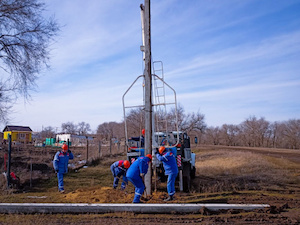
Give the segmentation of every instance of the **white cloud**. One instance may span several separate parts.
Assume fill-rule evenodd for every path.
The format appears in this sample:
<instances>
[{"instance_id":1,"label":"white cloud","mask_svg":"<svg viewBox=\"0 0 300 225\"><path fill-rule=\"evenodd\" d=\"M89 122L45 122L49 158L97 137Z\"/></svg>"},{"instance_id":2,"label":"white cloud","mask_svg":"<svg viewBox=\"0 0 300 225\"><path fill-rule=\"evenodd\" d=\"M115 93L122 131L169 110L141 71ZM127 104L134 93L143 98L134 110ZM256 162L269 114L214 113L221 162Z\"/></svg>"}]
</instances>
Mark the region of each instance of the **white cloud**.
<instances>
[{"instance_id":1,"label":"white cloud","mask_svg":"<svg viewBox=\"0 0 300 225\"><path fill-rule=\"evenodd\" d=\"M261 41L261 43L254 43L246 45L241 45L237 46L227 49L222 49L218 51L210 53L200 55L189 59L182 63L183 66L168 73L172 78L181 77L183 73L186 76L193 75L195 72L199 74L203 73L210 70L217 70L222 67L227 66L240 66L240 63L243 63L246 68L248 63L258 63L262 61L269 62L268 60L277 59L288 55L293 53L298 54L300 50L300 32L298 31L287 35L282 35L278 37L269 38L269 39Z\"/></svg>"},{"instance_id":2,"label":"white cloud","mask_svg":"<svg viewBox=\"0 0 300 225\"><path fill-rule=\"evenodd\" d=\"M183 105L187 112L201 111L206 116L208 125L220 125L224 123L239 123L250 115L264 116L268 119L288 119L299 112L300 104L297 94L300 86L299 68L300 50L300 41L299 16L290 5L298 3L277 1L270 8L268 2L254 1L189 1L167 0L152 2L152 54L154 59L160 58L164 59L165 79L177 92L179 103ZM102 0L84 0L62 1L54 0L49 3L49 14L55 13L58 21L63 25L61 33L53 47L51 63L52 69L44 73L38 81L39 91L33 94L33 102L24 106L21 100L16 106L13 123L26 124L34 127L49 126L59 127L62 123L70 121L77 123L83 121L91 124L94 131L100 123L111 121L121 121L123 115L122 108L122 96L128 87L143 70L142 56L139 47L141 43L140 13L139 6L144 1ZM140 101L141 93L138 91L128 98L128 102ZM286 23L280 27L277 17ZM253 5L260 6L253 9Z\"/></svg>"}]
</instances>

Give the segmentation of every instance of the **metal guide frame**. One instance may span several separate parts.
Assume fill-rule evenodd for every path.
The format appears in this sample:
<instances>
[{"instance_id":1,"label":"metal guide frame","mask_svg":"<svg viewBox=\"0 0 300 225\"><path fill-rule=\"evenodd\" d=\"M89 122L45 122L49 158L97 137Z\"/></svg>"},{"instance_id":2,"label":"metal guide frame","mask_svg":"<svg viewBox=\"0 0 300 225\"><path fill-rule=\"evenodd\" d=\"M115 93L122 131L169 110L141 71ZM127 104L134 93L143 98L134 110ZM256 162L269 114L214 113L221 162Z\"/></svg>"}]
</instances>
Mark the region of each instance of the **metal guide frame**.
<instances>
[{"instance_id":1,"label":"metal guide frame","mask_svg":"<svg viewBox=\"0 0 300 225\"><path fill-rule=\"evenodd\" d=\"M126 114L125 109L128 108L144 108L145 106L146 105L132 106L125 106L125 97L126 95L133 86L137 81L138 80L142 77L144 78L145 76L143 75L141 75L137 77L134 81L129 87L123 95L122 97L123 109L123 113L125 128L125 137L126 145L129 146L128 141L128 136L127 125Z\"/></svg>"},{"instance_id":2,"label":"metal guide frame","mask_svg":"<svg viewBox=\"0 0 300 225\"><path fill-rule=\"evenodd\" d=\"M141 75L136 78L123 95L122 98L123 108L123 112L125 128L125 137L126 145L129 146L128 139L127 121L126 118L126 109L131 108L144 108L145 106L146 105L126 106L125 103L125 97L130 90L139 79L146 77L143 75ZM152 107L162 105L175 105L176 129L177 134L179 134L178 127L177 105L176 91L160 77L154 74L152 74L152 77L154 77L159 80L170 89L173 91L174 95L174 102L153 104L152 102ZM169 148L177 146L179 142L179 135L177 135L177 139L175 144L171 145L165 145L166 148ZM154 147L158 147L156 146L152 146L152 148Z\"/></svg>"}]
</instances>

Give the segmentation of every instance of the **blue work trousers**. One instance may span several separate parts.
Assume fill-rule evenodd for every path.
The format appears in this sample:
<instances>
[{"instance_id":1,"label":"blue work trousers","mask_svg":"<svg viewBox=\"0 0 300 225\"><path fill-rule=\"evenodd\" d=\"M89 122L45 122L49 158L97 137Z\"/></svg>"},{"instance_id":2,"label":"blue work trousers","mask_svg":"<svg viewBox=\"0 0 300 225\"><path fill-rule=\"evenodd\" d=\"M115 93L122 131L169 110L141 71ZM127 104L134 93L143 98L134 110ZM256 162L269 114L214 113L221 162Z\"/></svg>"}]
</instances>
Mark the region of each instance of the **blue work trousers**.
<instances>
[{"instance_id":1,"label":"blue work trousers","mask_svg":"<svg viewBox=\"0 0 300 225\"><path fill-rule=\"evenodd\" d=\"M64 186L63 177L64 173L57 172L59 173L57 173L58 183L58 187L59 191L60 191L64 190Z\"/></svg>"},{"instance_id":2,"label":"blue work trousers","mask_svg":"<svg viewBox=\"0 0 300 225\"><path fill-rule=\"evenodd\" d=\"M118 186L118 184L120 177L115 174L114 165L111 165L111 170L113 177L114 175L113 187L116 189ZM123 181L121 185L121 189L125 189L127 181L125 184L124 179L124 174L123 176Z\"/></svg>"},{"instance_id":3,"label":"blue work trousers","mask_svg":"<svg viewBox=\"0 0 300 225\"><path fill-rule=\"evenodd\" d=\"M168 175L167 185L167 189L169 196L173 196L175 193L175 182L177 175L178 174L174 174L172 173Z\"/></svg>"},{"instance_id":4,"label":"blue work trousers","mask_svg":"<svg viewBox=\"0 0 300 225\"><path fill-rule=\"evenodd\" d=\"M128 177L128 179L135 187L135 195L133 201L133 203L140 203L140 199L145 189L145 186L143 181L141 177L135 178L135 179Z\"/></svg>"}]
</instances>

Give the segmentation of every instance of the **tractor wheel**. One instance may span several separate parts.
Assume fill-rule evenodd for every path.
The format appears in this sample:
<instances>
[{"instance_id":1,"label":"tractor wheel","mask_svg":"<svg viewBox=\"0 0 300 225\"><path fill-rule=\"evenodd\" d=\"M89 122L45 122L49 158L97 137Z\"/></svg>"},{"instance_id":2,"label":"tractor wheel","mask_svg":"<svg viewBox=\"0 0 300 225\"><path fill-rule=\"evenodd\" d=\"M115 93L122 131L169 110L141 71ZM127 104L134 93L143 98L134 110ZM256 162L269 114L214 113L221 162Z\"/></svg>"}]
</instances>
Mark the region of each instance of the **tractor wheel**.
<instances>
[{"instance_id":1,"label":"tractor wheel","mask_svg":"<svg viewBox=\"0 0 300 225\"><path fill-rule=\"evenodd\" d=\"M196 168L194 166L191 170L191 178L194 179L196 174Z\"/></svg>"},{"instance_id":2,"label":"tractor wheel","mask_svg":"<svg viewBox=\"0 0 300 225\"><path fill-rule=\"evenodd\" d=\"M183 166L183 191L186 192L190 192L191 184L191 178L190 174L191 172L191 168L190 163L184 163Z\"/></svg>"}]
</instances>

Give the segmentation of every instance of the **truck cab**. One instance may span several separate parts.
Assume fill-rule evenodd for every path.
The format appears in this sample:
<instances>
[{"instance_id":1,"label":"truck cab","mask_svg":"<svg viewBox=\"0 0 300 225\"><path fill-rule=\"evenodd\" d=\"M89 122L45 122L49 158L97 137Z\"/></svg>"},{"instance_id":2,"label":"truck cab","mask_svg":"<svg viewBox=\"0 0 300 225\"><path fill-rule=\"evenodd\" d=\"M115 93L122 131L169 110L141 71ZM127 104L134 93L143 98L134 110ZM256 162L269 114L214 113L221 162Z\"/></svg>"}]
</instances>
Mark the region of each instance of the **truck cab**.
<instances>
[{"instance_id":1,"label":"truck cab","mask_svg":"<svg viewBox=\"0 0 300 225\"><path fill-rule=\"evenodd\" d=\"M179 172L177 178L179 182L179 187L180 191L190 192L191 179L195 177L196 168L195 167L195 153L191 153L190 142L190 137L185 132L177 131L172 132L165 133L163 132L155 132L154 137L154 142L159 146L164 146L171 149L176 158ZM144 147L143 142L142 137L133 137L128 139L128 149L127 156L128 160L132 163L139 157L144 155ZM155 169L155 173L158 180L162 182L166 182L167 178L164 173L163 164L154 157L153 158L153 169ZM156 150L154 147L153 154Z\"/></svg>"}]
</instances>

